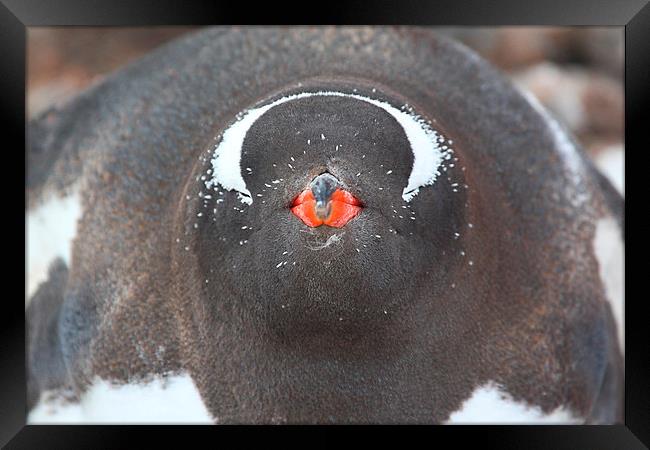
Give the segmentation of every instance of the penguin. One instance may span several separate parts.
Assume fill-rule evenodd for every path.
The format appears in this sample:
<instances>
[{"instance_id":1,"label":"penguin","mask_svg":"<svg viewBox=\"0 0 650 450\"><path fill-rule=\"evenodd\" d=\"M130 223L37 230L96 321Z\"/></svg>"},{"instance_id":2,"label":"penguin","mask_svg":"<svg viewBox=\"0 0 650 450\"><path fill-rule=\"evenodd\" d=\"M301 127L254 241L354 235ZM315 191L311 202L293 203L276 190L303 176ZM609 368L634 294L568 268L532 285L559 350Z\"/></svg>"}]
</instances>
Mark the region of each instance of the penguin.
<instances>
[{"instance_id":1,"label":"penguin","mask_svg":"<svg viewBox=\"0 0 650 450\"><path fill-rule=\"evenodd\" d=\"M570 135L548 112L472 51L430 29L369 27L215 28L191 33L146 55L59 107L48 110L30 122L27 179L28 274L26 297L29 423L216 423L220 424L515 423L621 423L623 390L622 289L609 274L621 275L623 199L589 161Z\"/></svg>"}]
</instances>

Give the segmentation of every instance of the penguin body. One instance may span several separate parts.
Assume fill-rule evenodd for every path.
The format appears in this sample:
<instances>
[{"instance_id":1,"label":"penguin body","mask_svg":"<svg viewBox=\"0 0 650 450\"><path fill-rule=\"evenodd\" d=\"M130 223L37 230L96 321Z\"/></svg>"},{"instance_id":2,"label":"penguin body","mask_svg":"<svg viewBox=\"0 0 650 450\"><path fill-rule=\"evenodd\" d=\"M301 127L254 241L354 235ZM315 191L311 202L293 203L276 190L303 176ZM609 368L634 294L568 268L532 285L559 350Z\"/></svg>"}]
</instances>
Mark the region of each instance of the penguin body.
<instances>
[{"instance_id":1,"label":"penguin body","mask_svg":"<svg viewBox=\"0 0 650 450\"><path fill-rule=\"evenodd\" d=\"M68 420L122 421L131 416L91 415L116 398L118 407L157 399L135 421L205 421L221 423L334 423L621 422L622 358L613 315L594 244L599 221L609 220L618 231L622 202L553 119L532 104L496 71L469 51L424 29L207 29L166 46L115 74L58 110L47 112L30 124L31 149L28 158L28 218L57 219L72 250L42 252L46 258L61 256L33 288L27 308L30 414L33 422L56 420L56 411L68 411ZM336 226L310 226L293 212L321 176L334 178L337 189L356 201L335 206L354 211Z\"/></svg>"}]
</instances>

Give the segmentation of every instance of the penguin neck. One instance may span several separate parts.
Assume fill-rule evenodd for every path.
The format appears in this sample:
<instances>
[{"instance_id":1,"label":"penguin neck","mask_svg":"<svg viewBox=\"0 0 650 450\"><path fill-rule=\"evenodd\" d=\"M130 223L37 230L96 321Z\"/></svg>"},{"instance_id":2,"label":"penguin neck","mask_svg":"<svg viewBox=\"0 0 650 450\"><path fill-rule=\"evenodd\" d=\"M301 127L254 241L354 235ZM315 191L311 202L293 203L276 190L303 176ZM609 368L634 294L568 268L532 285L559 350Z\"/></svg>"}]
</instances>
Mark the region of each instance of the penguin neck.
<instances>
[{"instance_id":1,"label":"penguin neck","mask_svg":"<svg viewBox=\"0 0 650 450\"><path fill-rule=\"evenodd\" d=\"M234 422L256 423L268 419L269 413L277 414L280 420L325 423L330 420L339 421L344 417L355 417L362 421L382 421L401 413L398 408L415 408L419 411L431 410L430 400L437 397L435 392L445 380L443 376L453 364L454 352L448 351L458 347L453 333L443 334L444 321L450 318L436 313L436 303L430 301L387 314L383 322L355 332L344 325L329 332L308 333L304 328L277 330L236 311L223 309L219 326L202 326L200 342L193 345L192 370L199 380L205 380L203 395L211 411L225 423ZM361 411L349 411L353 404L348 396L363 393L361 402L379 406ZM454 328L456 324L451 323L446 328Z\"/></svg>"},{"instance_id":2,"label":"penguin neck","mask_svg":"<svg viewBox=\"0 0 650 450\"><path fill-rule=\"evenodd\" d=\"M243 339L250 339L262 343L259 358L272 357L275 353L311 356L320 354L332 358L340 357L344 359L358 352L357 356L377 354L378 359L382 357L381 349L397 346L400 341L413 341L422 331L422 327L431 326L416 318L416 313L422 315L424 309L430 305L418 305L416 299L402 298L402 307L382 310L360 312L357 316L346 316L328 315L324 318L294 314L286 308L275 308L263 316L256 310L223 307L220 314L224 324L223 332L239 342Z\"/></svg>"}]
</instances>

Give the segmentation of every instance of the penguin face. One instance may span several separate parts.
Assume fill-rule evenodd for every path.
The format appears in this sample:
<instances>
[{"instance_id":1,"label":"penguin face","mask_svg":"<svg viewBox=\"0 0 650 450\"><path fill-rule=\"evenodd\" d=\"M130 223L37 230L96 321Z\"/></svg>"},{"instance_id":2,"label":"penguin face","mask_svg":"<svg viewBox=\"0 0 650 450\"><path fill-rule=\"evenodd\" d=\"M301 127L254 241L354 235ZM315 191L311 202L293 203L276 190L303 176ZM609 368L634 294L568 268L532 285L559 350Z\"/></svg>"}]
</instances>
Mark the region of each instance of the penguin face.
<instances>
[{"instance_id":1,"label":"penguin face","mask_svg":"<svg viewBox=\"0 0 650 450\"><path fill-rule=\"evenodd\" d=\"M398 308L408 307L418 290L445 288L450 258L443 257L463 224L465 197L461 170L454 169L456 159L447 139L430 127L430 121L403 107L405 102L374 90L315 88L287 94L241 113L236 122L224 130L203 170L201 191L193 213L200 221L196 251L200 273L205 275L208 296L218 300L220 289L230 290L266 323L293 327L308 326L311 331L334 326L371 327ZM447 261L444 267L436 261Z\"/></svg>"}]
</instances>

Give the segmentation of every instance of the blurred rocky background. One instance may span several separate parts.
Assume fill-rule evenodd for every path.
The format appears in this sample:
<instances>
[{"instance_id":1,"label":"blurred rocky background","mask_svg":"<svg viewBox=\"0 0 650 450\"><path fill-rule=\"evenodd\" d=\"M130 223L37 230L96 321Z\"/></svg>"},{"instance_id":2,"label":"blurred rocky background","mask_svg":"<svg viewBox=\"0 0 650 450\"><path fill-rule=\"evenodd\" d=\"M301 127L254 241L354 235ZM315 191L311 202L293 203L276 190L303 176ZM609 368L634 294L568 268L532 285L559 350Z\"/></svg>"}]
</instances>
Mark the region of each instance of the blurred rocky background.
<instances>
[{"instance_id":1,"label":"blurred rocky background","mask_svg":"<svg viewBox=\"0 0 650 450\"><path fill-rule=\"evenodd\" d=\"M500 27L496 28L445 28L440 31L465 43L502 70L519 86L529 91L569 129L600 168L620 192L624 194L624 78L624 29L620 27L564 27L560 28L542 27Z\"/></svg>"},{"instance_id":2,"label":"blurred rocky background","mask_svg":"<svg viewBox=\"0 0 650 450\"><path fill-rule=\"evenodd\" d=\"M619 190L623 193L624 137L624 98L623 91L624 29L620 27L586 28L517 27L473 28L436 28L439 32L457 39L472 48L499 68L518 85L528 90L562 122L567 126L600 168ZM28 114L32 117L52 105L63 102L88 85L98 82L107 74L169 40L195 29L186 27L119 28L28 28Z\"/></svg>"}]
</instances>

